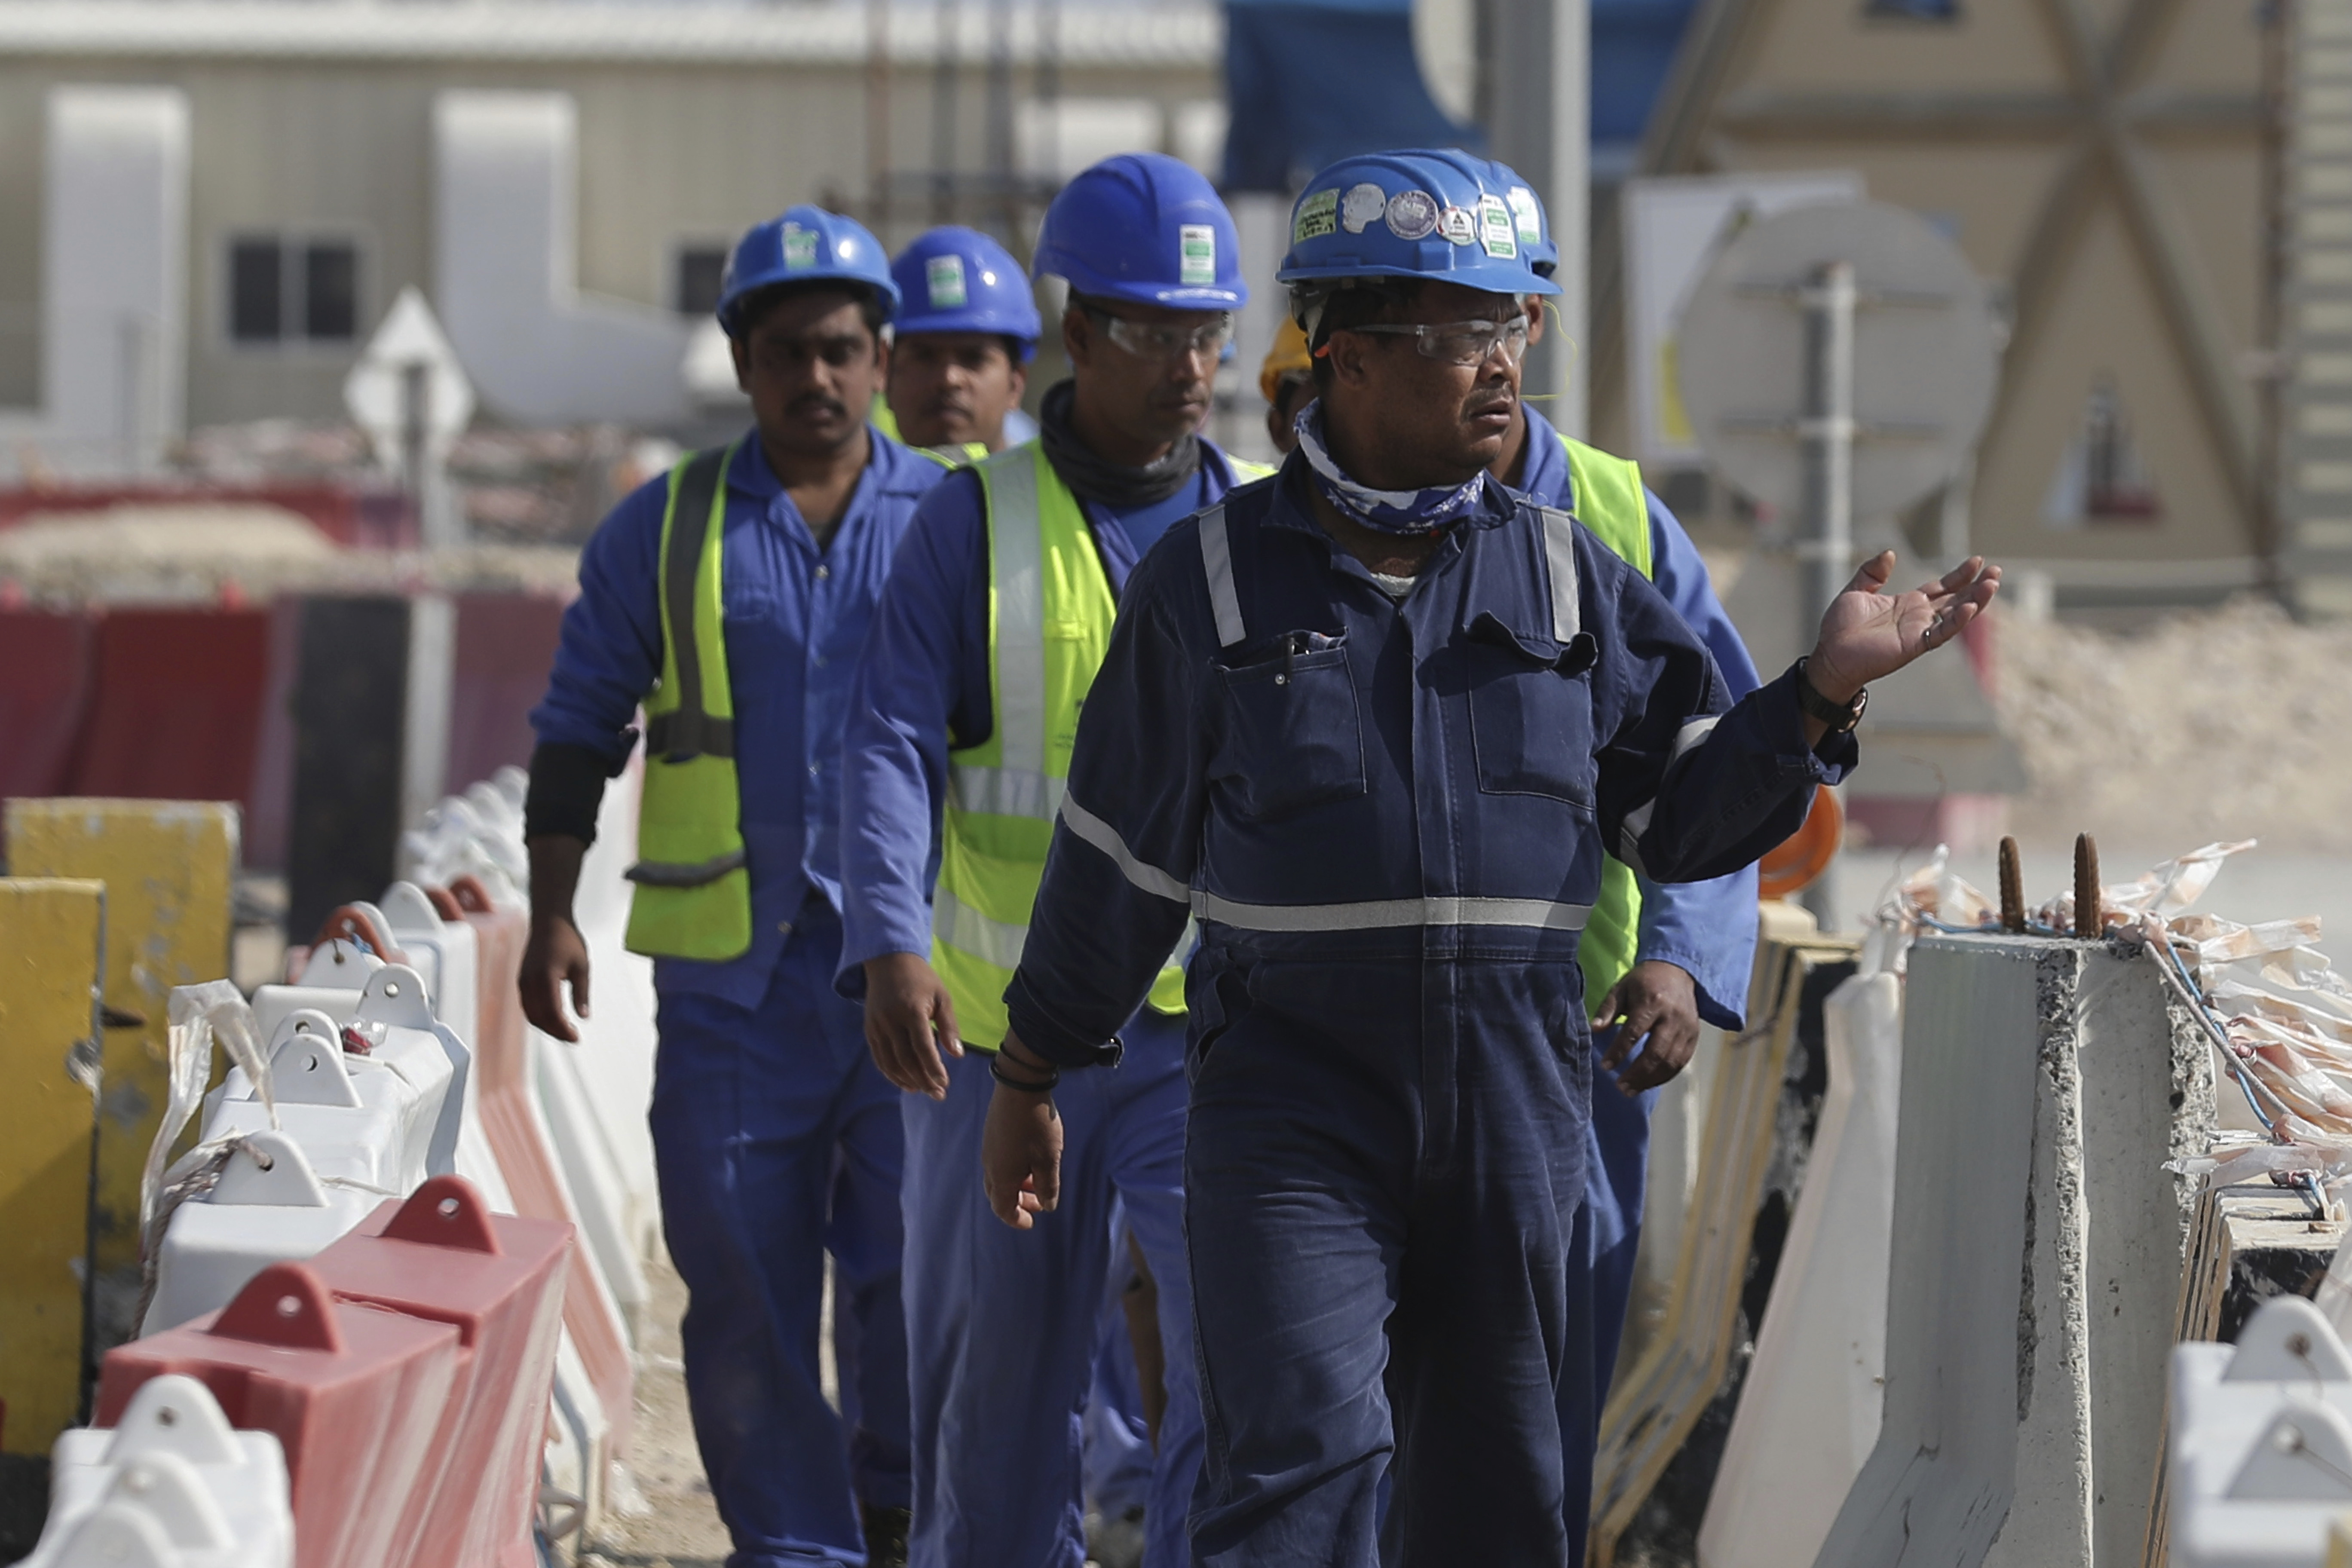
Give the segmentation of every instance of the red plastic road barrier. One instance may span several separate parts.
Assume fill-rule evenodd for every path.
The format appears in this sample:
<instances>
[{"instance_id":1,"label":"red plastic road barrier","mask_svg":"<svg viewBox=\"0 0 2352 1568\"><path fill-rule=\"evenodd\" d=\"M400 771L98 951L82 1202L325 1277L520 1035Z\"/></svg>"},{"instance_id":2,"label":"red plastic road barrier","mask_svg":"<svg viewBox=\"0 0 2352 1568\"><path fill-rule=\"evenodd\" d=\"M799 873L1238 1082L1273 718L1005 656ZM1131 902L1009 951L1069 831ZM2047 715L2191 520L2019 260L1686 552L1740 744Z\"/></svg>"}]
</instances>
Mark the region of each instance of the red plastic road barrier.
<instances>
[{"instance_id":1,"label":"red plastic road barrier","mask_svg":"<svg viewBox=\"0 0 2352 1568\"><path fill-rule=\"evenodd\" d=\"M333 1300L319 1275L302 1263L278 1263L263 1269L222 1311L109 1352L103 1364L96 1426L117 1423L137 1388L153 1376L184 1373L205 1384L235 1427L273 1432L285 1447L295 1520L298 1568L395 1568L394 1543L433 1455L461 1361L460 1333L453 1325Z\"/></svg>"},{"instance_id":2,"label":"red plastic road barrier","mask_svg":"<svg viewBox=\"0 0 2352 1568\"><path fill-rule=\"evenodd\" d=\"M446 1417L433 1446L438 1472L427 1468L391 1561L410 1568L532 1568L531 1521L562 1314L565 1267L573 1244L571 1226L492 1215L478 1189L459 1176L432 1177L404 1202L386 1202L349 1235L316 1256L310 1266L339 1300L357 1301L456 1326L465 1350Z\"/></svg>"},{"instance_id":3,"label":"red plastic road barrier","mask_svg":"<svg viewBox=\"0 0 2352 1568\"><path fill-rule=\"evenodd\" d=\"M494 773L501 765L527 765L535 741L527 716L545 693L559 637L563 603L550 596L513 594L471 594L454 596L456 621L446 780L451 794Z\"/></svg>"},{"instance_id":4,"label":"red plastic road barrier","mask_svg":"<svg viewBox=\"0 0 2352 1568\"><path fill-rule=\"evenodd\" d=\"M518 1213L541 1221L572 1221L562 1174L532 1100L529 1026L521 1010L519 985L521 954L528 934L528 918L520 910L488 909L478 880L461 877L451 886L478 936L480 1017L473 1068L478 1087L478 1114ZM603 1405L615 1458L625 1458L634 1409L634 1368L624 1329L599 1284L586 1248L574 1248L568 1266L563 1320Z\"/></svg>"},{"instance_id":5,"label":"red plastic road barrier","mask_svg":"<svg viewBox=\"0 0 2352 1568\"><path fill-rule=\"evenodd\" d=\"M245 802L252 788L268 660L268 618L264 611L188 610L110 612L99 624L89 713L68 793L83 795Z\"/></svg>"},{"instance_id":6,"label":"red plastic road barrier","mask_svg":"<svg viewBox=\"0 0 2352 1568\"><path fill-rule=\"evenodd\" d=\"M45 796L68 793L75 742L83 728L91 688L91 666L96 636L94 620L86 615L0 610L0 796Z\"/></svg>"}]
</instances>

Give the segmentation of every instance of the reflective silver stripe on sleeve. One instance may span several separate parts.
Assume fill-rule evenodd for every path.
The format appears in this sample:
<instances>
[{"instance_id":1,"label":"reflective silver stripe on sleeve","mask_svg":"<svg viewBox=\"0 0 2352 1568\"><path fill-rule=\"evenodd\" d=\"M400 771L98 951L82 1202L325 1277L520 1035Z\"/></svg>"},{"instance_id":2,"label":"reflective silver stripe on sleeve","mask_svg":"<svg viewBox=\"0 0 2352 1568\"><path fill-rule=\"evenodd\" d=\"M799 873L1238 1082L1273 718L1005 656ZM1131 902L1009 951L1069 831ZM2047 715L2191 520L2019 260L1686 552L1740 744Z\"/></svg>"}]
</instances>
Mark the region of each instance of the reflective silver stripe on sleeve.
<instances>
[{"instance_id":1,"label":"reflective silver stripe on sleeve","mask_svg":"<svg viewBox=\"0 0 2352 1568\"><path fill-rule=\"evenodd\" d=\"M1191 900L1197 917L1245 930L1276 932L1315 932L1434 926L1489 926L1580 931L1589 920L1591 906L1524 899L1439 897L1318 905L1265 905L1236 903L1209 893L1194 893Z\"/></svg>"},{"instance_id":2,"label":"reflective silver stripe on sleeve","mask_svg":"<svg viewBox=\"0 0 2352 1568\"><path fill-rule=\"evenodd\" d=\"M1550 580L1554 640L1564 646L1572 641L1581 628L1579 580L1574 544L1575 523L1570 513L1549 507L1541 509L1547 564Z\"/></svg>"},{"instance_id":3,"label":"reflective silver stripe on sleeve","mask_svg":"<svg viewBox=\"0 0 2352 1568\"><path fill-rule=\"evenodd\" d=\"M1027 927L998 921L961 902L944 886L936 891L933 906L933 932L941 944L978 958L1001 970L1017 969L1027 934Z\"/></svg>"},{"instance_id":4,"label":"reflective silver stripe on sleeve","mask_svg":"<svg viewBox=\"0 0 2352 1568\"><path fill-rule=\"evenodd\" d=\"M1021 817L1050 822L1059 811L1066 781L1031 771L959 763L950 766L949 778L951 799L957 809L969 813Z\"/></svg>"},{"instance_id":5,"label":"reflective silver stripe on sleeve","mask_svg":"<svg viewBox=\"0 0 2352 1568\"><path fill-rule=\"evenodd\" d=\"M1239 604L1233 574L1225 510L1221 504L1202 515L1199 526L1200 545L1221 647L1231 647L1245 640L1246 632Z\"/></svg>"},{"instance_id":6,"label":"reflective silver stripe on sleeve","mask_svg":"<svg viewBox=\"0 0 2352 1568\"><path fill-rule=\"evenodd\" d=\"M1036 465L1045 460L1040 454L1032 460L988 464L985 470L993 588L995 669L994 725L1004 768L1043 774L1045 758L1045 678L1042 595L1043 552Z\"/></svg>"},{"instance_id":7,"label":"reflective silver stripe on sleeve","mask_svg":"<svg viewBox=\"0 0 2352 1568\"><path fill-rule=\"evenodd\" d=\"M1108 824L1088 812L1066 794L1061 805L1061 818L1077 837L1111 858L1129 882L1145 892L1181 903L1187 901L1191 892L1186 883L1135 857L1118 834Z\"/></svg>"},{"instance_id":8,"label":"reflective silver stripe on sleeve","mask_svg":"<svg viewBox=\"0 0 2352 1568\"><path fill-rule=\"evenodd\" d=\"M1648 827L1654 813L1656 803L1654 797L1625 816L1622 825L1618 858L1639 874L1647 875L1638 850L1638 842Z\"/></svg>"},{"instance_id":9,"label":"reflective silver stripe on sleeve","mask_svg":"<svg viewBox=\"0 0 2352 1568\"><path fill-rule=\"evenodd\" d=\"M1721 721L1722 714L1690 721L1682 726L1674 743L1669 759L1670 765L1702 742Z\"/></svg>"}]
</instances>

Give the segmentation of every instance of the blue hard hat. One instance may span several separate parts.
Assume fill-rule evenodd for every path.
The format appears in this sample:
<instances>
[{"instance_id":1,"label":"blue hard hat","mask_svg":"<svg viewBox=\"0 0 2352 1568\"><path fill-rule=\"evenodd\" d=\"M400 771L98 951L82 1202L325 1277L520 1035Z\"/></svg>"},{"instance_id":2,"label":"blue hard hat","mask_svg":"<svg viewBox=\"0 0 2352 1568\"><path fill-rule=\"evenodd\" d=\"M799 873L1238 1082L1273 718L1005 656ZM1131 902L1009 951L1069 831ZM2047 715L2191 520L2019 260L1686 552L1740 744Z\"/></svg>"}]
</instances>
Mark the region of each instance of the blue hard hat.
<instances>
[{"instance_id":1,"label":"blue hard hat","mask_svg":"<svg viewBox=\"0 0 2352 1568\"><path fill-rule=\"evenodd\" d=\"M891 272L903 300L898 322L898 335L964 331L1000 334L1020 340L1024 363L1033 355L1043 327L1027 275L1010 253L990 237L966 226L947 226L929 229L911 242L892 263Z\"/></svg>"},{"instance_id":2,"label":"blue hard hat","mask_svg":"<svg viewBox=\"0 0 2352 1568\"><path fill-rule=\"evenodd\" d=\"M1077 174L1055 195L1044 218L1033 268L1037 277L1059 276L1082 295L1181 309L1231 310L1245 303L1249 294L1241 272L1237 233L1228 212L1207 179L1171 155L1139 152L1108 157Z\"/></svg>"},{"instance_id":3,"label":"blue hard hat","mask_svg":"<svg viewBox=\"0 0 2352 1568\"><path fill-rule=\"evenodd\" d=\"M1277 276L1284 283L1301 284L1377 277L1433 279L1498 294L1555 294L1558 255L1534 190L1504 165L1452 150L1412 150L1343 158L1315 174L1292 210L1291 247Z\"/></svg>"},{"instance_id":4,"label":"blue hard hat","mask_svg":"<svg viewBox=\"0 0 2352 1568\"><path fill-rule=\"evenodd\" d=\"M723 274L716 316L730 336L737 334L736 309L747 296L772 285L827 281L857 285L876 291L886 304L885 321L895 318L901 305L900 290L891 276L887 254L874 236L856 221L811 205L798 205L747 231L735 246Z\"/></svg>"}]
</instances>

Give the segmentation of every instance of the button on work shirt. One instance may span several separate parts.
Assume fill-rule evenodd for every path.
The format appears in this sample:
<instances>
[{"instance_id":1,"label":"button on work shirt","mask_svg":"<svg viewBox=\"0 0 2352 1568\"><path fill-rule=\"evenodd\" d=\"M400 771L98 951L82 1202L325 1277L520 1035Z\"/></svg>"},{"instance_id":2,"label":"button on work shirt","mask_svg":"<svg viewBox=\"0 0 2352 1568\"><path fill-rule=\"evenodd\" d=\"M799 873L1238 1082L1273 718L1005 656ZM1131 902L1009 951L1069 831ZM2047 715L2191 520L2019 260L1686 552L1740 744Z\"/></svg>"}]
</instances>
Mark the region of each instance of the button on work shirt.
<instances>
[{"instance_id":1,"label":"button on work shirt","mask_svg":"<svg viewBox=\"0 0 2352 1568\"><path fill-rule=\"evenodd\" d=\"M839 795L844 718L876 601L917 503L946 470L869 429L872 454L824 552L768 462L756 434L746 437L728 468L721 563L725 648L734 712L741 827L748 855L753 915L751 950L732 962L658 959L655 977L661 991L709 993L749 1008L759 1004L797 912L812 892L840 908ZM590 748L617 770L630 744L625 732L661 672L663 647L658 593L660 541L668 482L665 475L626 497L602 523L582 555L579 598L567 609L548 693L530 717L539 742Z\"/></svg>"},{"instance_id":2,"label":"button on work shirt","mask_svg":"<svg viewBox=\"0 0 2352 1568\"><path fill-rule=\"evenodd\" d=\"M992 733L988 616L990 580L986 516L978 475L960 471L940 485L919 510L891 572L851 705L843 792L845 901L841 991L852 998L864 997L863 961L893 952L930 952L932 895L949 751L981 744ZM1139 560L1172 523L1224 496L1237 482L1227 457L1204 439L1201 470L1192 484L1164 503L1123 510L1080 502L1114 595L1121 594Z\"/></svg>"},{"instance_id":3,"label":"button on work shirt","mask_svg":"<svg viewBox=\"0 0 2352 1568\"><path fill-rule=\"evenodd\" d=\"M1721 1028L1740 1028L1759 925L1757 869L1752 866L1712 881L1669 885L1640 878L1643 898L1636 962L1671 962L1694 976L1701 1016ZM1676 519L1658 498L1645 490L1653 562L1652 584L1707 647L1733 701L1746 696L1760 683L1739 634L1713 592L1704 560ZM1557 431L1533 407L1527 407L1527 453L1518 489L1542 504L1575 511L1572 477Z\"/></svg>"}]
</instances>

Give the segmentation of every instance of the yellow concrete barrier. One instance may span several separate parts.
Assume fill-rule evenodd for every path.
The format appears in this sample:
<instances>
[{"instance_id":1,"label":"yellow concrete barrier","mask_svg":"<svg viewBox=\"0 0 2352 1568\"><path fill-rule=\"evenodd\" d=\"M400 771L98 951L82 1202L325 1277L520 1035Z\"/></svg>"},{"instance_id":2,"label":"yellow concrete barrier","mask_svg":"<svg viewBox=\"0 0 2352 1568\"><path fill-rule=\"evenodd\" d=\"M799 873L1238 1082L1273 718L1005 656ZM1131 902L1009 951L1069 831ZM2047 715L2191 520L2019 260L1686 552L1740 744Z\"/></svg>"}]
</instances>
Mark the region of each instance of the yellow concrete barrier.
<instances>
[{"instance_id":1,"label":"yellow concrete barrier","mask_svg":"<svg viewBox=\"0 0 2352 1568\"><path fill-rule=\"evenodd\" d=\"M0 1452L46 1455L59 1432L79 1420L86 1358L86 1276L91 1243L91 1194L97 1071L97 998L104 962L105 890L96 880L0 879L0 1070L6 1086L0 1097Z\"/></svg>"},{"instance_id":2,"label":"yellow concrete barrier","mask_svg":"<svg viewBox=\"0 0 2352 1568\"><path fill-rule=\"evenodd\" d=\"M234 879L239 858L239 816L235 805L93 798L14 799L6 803L7 868L13 876L88 878L106 883L108 909L104 1003L119 1021L105 1032L100 1107L96 1222L97 1328L102 1345L129 1336L138 1292L140 1184L144 1161L167 1100L167 995L172 987L226 977L230 972Z\"/></svg>"}]
</instances>

